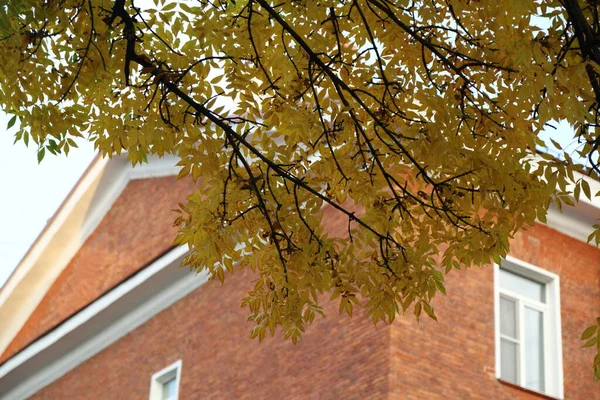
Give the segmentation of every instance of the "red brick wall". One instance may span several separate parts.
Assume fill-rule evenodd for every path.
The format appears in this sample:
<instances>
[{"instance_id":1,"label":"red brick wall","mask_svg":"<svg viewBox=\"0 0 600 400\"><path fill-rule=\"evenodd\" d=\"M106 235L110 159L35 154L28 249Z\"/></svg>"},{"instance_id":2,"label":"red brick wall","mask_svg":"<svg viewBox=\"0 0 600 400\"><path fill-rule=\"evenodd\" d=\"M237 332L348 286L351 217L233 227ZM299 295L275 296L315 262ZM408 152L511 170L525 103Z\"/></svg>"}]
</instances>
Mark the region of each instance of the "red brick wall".
<instances>
[{"instance_id":1,"label":"red brick wall","mask_svg":"<svg viewBox=\"0 0 600 400\"><path fill-rule=\"evenodd\" d=\"M218 282L212 282L200 288L43 390L32 399L148 399L151 375L179 359L183 361L180 399L350 399L383 398L388 390L389 352L389 326L375 327L358 313L353 319L339 316L335 305L329 304L325 308L329 319L316 322L296 347L289 341L268 339L261 344L249 338L251 324L245 323L248 310L240 308L241 299L251 286L251 275L245 271L229 277L223 289Z\"/></svg>"},{"instance_id":2,"label":"red brick wall","mask_svg":"<svg viewBox=\"0 0 600 400\"><path fill-rule=\"evenodd\" d=\"M520 233L512 248L513 255L517 258L558 274L560 279L563 356L565 383L565 397L573 399L600 399L600 384L592 382L593 350L580 348L582 343L579 339L582 332L600 316L600 249L591 246L560 234L547 227L539 225L529 231Z\"/></svg>"},{"instance_id":3,"label":"red brick wall","mask_svg":"<svg viewBox=\"0 0 600 400\"><path fill-rule=\"evenodd\" d=\"M178 202L184 201L193 189L189 180L176 181L175 177L165 177L131 181L95 230L54 283L32 315L0 358L0 364L41 335L52 328L154 259L172 247L176 231L172 224L177 214L169 211L178 207Z\"/></svg>"},{"instance_id":4,"label":"red brick wall","mask_svg":"<svg viewBox=\"0 0 600 400\"><path fill-rule=\"evenodd\" d=\"M147 399L152 374L179 359L183 360L181 399L212 398L216 399L231 398L363 399L370 398L417 399L526 399L541 398L497 382L494 371L493 269L488 267L452 273L448 278L448 297L439 296L435 303L439 324L424 317L418 325L410 314L400 318L391 327L383 326L376 328L358 312L353 319L338 316L336 304L326 304L327 320L315 322L297 347L286 341L269 339L262 345L248 338L251 325L246 324L247 310L239 308L240 301L251 284L251 277L246 271L229 278L224 289L218 284L207 284L36 394L33 399ZM170 210L190 191L189 184L174 184L171 177L132 182L98 228L57 281L9 350L18 349L147 263L170 246L174 232ZM559 274L561 278L562 327L566 399L600 399L600 391L591 378L592 351L580 350L579 335L600 313L600 250L540 225L518 235L512 243L512 256ZM347 222L326 210L329 231L337 235L346 234Z\"/></svg>"},{"instance_id":5,"label":"red brick wall","mask_svg":"<svg viewBox=\"0 0 600 400\"><path fill-rule=\"evenodd\" d=\"M424 317L418 325L408 316L399 320L393 327L391 339L392 347L392 369L391 388L392 398L423 399L469 398L474 399L518 399L540 398L500 383L495 379L493 268L487 267L451 273L447 280L447 297L438 297L435 303L439 324ZM511 244L511 256L556 273L560 276L561 306L565 399L600 399L600 386L592 381L593 350L580 349L579 337L582 331L600 315L600 250L563 235L545 226L537 225L530 230L519 233Z\"/></svg>"},{"instance_id":6,"label":"red brick wall","mask_svg":"<svg viewBox=\"0 0 600 400\"><path fill-rule=\"evenodd\" d=\"M382 326L375 328L359 314L351 319L339 316L335 305L326 305L327 320L314 323L299 346L276 339L260 344L248 338L250 326L245 321L247 310L239 308L240 300L249 284L250 275L244 271L229 278L224 288L217 284L205 285L35 395L33 399L97 399L112 398L147 399L152 374L179 359L183 359L181 399L264 399L268 398L323 399L542 399L496 381L494 369L493 270L487 267L452 273L448 278L448 296L435 300L439 324L424 317L418 325L410 314L398 319L392 327ZM566 399L599 399L600 392L591 375L592 351L580 350L579 335L600 313L600 250L564 236L544 226L537 226L529 231L520 233L513 242L512 256L560 274L565 385Z\"/></svg>"}]
</instances>

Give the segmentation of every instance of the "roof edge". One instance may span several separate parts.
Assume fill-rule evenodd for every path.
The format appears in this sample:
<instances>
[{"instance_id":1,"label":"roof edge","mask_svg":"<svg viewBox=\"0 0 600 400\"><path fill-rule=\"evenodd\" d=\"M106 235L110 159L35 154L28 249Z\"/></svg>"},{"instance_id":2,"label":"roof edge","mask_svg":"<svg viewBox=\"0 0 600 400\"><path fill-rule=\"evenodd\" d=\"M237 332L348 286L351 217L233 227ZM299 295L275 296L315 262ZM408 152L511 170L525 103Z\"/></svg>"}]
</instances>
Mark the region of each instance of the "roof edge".
<instances>
[{"instance_id":1,"label":"roof edge","mask_svg":"<svg viewBox=\"0 0 600 400\"><path fill-rule=\"evenodd\" d=\"M0 399L18 400L27 398L112 344L185 296L208 282L209 276L207 271L192 276L187 268L177 268L187 253L187 247L176 247L145 267L136 274L123 282L62 323L47 335L38 339L21 352L0 365Z\"/></svg>"},{"instance_id":2,"label":"roof edge","mask_svg":"<svg viewBox=\"0 0 600 400\"><path fill-rule=\"evenodd\" d=\"M0 354L3 353L44 297L51 286L98 225L117 199L130 180L177 175L179 169L176 165L177 160L176 156L149 157L147 164L138 165L134 169L125 154L110 158L96 157L87 169L25 255L0 291L0 318L3 322L3 327L0 331Z\"/></svg>"}]
</instances>

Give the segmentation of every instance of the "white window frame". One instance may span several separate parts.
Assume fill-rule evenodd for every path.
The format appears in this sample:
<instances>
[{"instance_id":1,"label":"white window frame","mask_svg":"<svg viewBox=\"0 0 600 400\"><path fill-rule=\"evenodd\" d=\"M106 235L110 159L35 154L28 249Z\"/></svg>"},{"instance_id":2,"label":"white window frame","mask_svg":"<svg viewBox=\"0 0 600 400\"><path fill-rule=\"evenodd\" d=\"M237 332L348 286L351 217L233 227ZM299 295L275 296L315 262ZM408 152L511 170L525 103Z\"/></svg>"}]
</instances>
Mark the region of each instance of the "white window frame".
<instances>
[{"instance_id":1,"label":"white window frame","mask_svg":"<svg viewBox=\"0 0 600 400\"><path fill-rule=\"evenodd\" d=\"M518 329L520 341L523 341L523 313L524 305L543 312L544 318L544 360L545 390L541 393L560 399L564 399L564 389L560 303L560 279L558 275L508 255L501 263L501 268L545 285L545 292L546 300L545 304L522 296L504 289L500 289L499 282L500 265L494 264L494 299L495 339L495 364L496 378L501 380L501 352L500 347L501 337L507 338L505 335L500 335L500 296L513 300L518 300ZM519 378L517 385L521 386L525 379L524 362L524 346L519 345L519 364L517 368L517 374ZM516 342L511 337L507 339Z\"/></svg>"},{"instance_id":2,"label":"white window frame","mask_svg":"<svg viewBox=\"0 0 600 400\"><path fill-rule=\"evenodd\" d=\"M158 372L152 375L151 382L149 400L160 400L162 397L163 388L165 383L175 377L176 381L176 389L175 400L179 400L179 393L180 381L182 365L182 360L179 360L174 363L164 368Z\"/></svg>"}]
</instances>

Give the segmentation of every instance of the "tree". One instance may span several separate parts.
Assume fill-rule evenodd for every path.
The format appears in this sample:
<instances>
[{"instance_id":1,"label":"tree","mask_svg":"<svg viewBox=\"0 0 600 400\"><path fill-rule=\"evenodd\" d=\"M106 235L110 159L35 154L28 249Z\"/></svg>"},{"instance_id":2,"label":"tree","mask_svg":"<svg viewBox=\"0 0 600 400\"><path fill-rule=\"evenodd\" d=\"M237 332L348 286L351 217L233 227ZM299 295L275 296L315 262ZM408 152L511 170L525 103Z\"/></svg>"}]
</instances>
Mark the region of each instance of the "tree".
<instances>
[{"instance_id":1,"label":"tree","mask_svg":"<svg viewBox=\"0 0 600 400\"><path fill-rule=\"evenodd\" d=\"M0 19L0 103L21 124L15 138L37 146L39 161L48 153L69 153L79 136L91 141L106 156L126 151L133 164L144 162L148 154L174 153L180 157L181 177L191 174L199 189L180 207L178 243L191 246L186 262L194 269L208 268L221 282L236 265L250 266L257 274L256 286L243 301L256 325L251 336L261 338L278 327L294 342L321 311L319 297L328 291L348 315L359 303L373 320L392 321L397 313L412 306L417 317L423 312L435 319L431 299L444 290L444 274L454 269L487 264L506 255L513 233L544 219L550 203L571 205L569 183L573 184L575 196L595 197L584 180L575 180L573 172L583 168L565 151L559 159L545 154L535 157L540 131L557 120L567 120L576 130L578 156L588 159L589 174L598 178L599 167L600 25L596 1L392 0L233 0L159 1L141 10L130 0L19 0L4 3ZM348 220L348 238L330 238L321 225L321 207L327 203ZM583 332L588 344L600 346L596 325ZM600 243L600 226L589 238ZM600 376L600 355L594 369Z\"/></svg>"}]
</instances>

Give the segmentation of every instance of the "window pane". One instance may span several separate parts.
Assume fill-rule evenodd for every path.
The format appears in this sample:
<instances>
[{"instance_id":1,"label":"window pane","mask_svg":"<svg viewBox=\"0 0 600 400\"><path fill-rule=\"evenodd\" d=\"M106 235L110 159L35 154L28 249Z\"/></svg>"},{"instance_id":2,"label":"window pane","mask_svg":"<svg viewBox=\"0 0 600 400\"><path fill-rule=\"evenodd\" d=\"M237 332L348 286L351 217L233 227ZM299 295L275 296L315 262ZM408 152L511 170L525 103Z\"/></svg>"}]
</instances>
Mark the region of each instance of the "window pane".
<instances>
[{"instance_id":1,"label":"window pane","mask_svg":"<svg viewBox=\"0 0 600 400\"><path fill-rule=\"evenodd\" d=\"M176 379L174 376L173 378L163 383L162 400L168 400L175 399L176 389Z\"/></svg>"},{"instance_id":2,"label":"window pane","mask_svg":"<svg viewBox=\"0 0 600 400\"><path fill-rule=\"evenodd\" d=\"M501 338L501 377L503 380L517 384L518 380L517 375L518 377L518 346L517 344Z\"/></svg>"},{"instance_id":3,"label":"window pane","mask_svg":"<svg viewBox=\"0 0 600 400\"><path fill-rule=\"evenodd\" d=\"M500 297L500 330L502 334L509 336L516 339L517 337L517 323L516 304L514 301Z\"/></svg>"},{"instance_id":4,"label":"window pane","mask_svg":"<svg viewBox=\"0 0 600 400\"><path fill-rule=\"evenodd\" d=\"M525 307L524 315L525 355L525 382L524 386L528 388L540 391L544 391L545 386L544 377L544 350L543 313L539 311Z\"/></svg>"},{"instance_id":5,"label":"window pane","mask_svg":"<svg viewBox=\"0 0 600 400\"><path fill-rule=\"evenodd\" d=\"M541 302L545 302L545 284L540 283L513 273L503 269L500 269L499 278L500 287L514 292Z\"/></svg>"}]
</instances>

